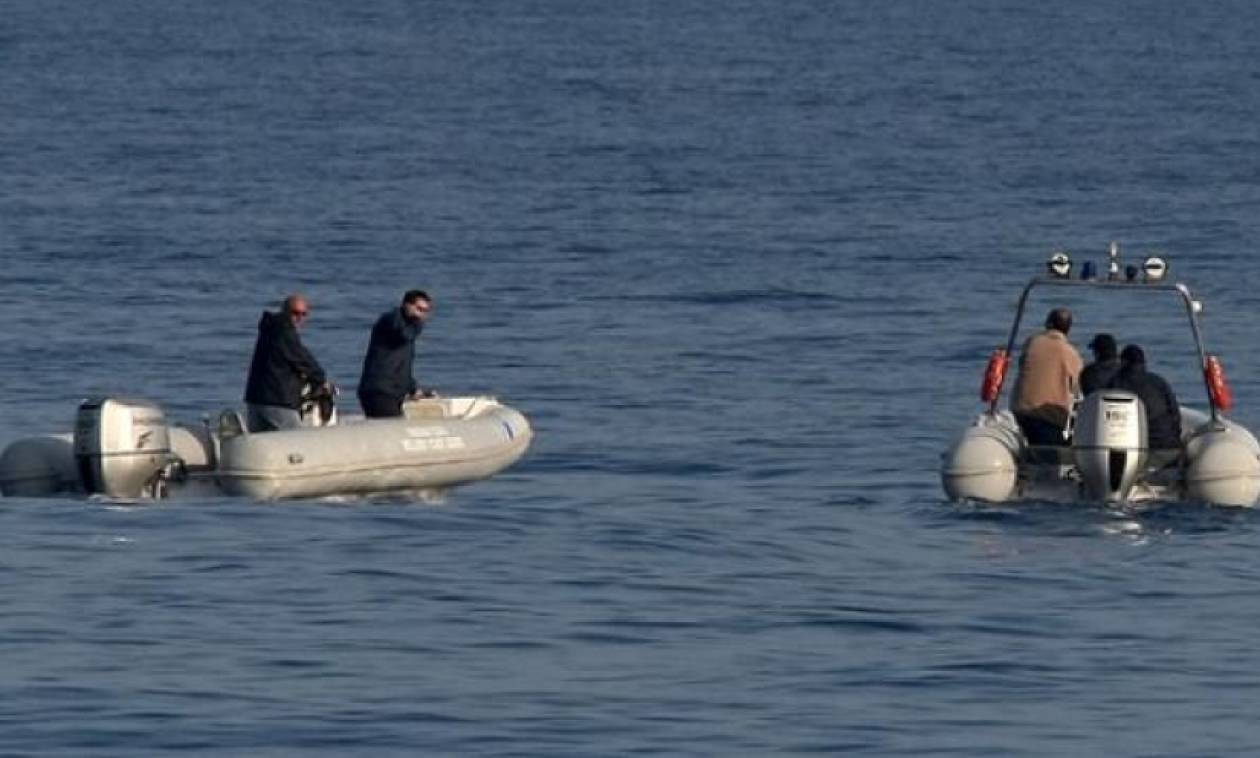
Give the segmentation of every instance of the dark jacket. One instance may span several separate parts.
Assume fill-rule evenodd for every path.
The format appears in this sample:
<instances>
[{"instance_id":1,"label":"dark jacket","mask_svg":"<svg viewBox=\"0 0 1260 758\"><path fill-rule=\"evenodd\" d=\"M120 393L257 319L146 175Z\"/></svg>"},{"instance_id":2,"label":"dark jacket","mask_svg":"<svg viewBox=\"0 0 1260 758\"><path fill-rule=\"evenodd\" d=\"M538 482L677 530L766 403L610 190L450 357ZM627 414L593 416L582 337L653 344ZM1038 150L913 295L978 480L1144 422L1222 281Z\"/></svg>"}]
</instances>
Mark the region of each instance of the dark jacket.
<instances>
[{"instance_id":1,"label":"dark jacket","mask_svg":"<svg viewBox=\"0 0 1260 758\"><path fill-rule=\"evenodd\" d=\"M1120 369L1120 362L1118 358L1113 358L1107 360L1094 362L1085 367L1080 374L1079 381L1080 392L1082 397L1087 396L1094 391L1108 387Z\"/></svg>"},{"instance_id":2,"label":"dark jacket","mask_svg":"<svg viewBox=\"0 0 1260 758\"><path fill-rule=\"evenodd\" d=\"M1169 384L1160 376L1147 370L1142 365L1130 365L1119 371L1112 381L1110 387L1131 391L1139 397L1145 406L1148 432L1148 448L1155 449L1179 448L1181 444L1181 427L1179 405L1174 393Z\"/></svg>"},{"instance_id":3,"label":"dark jacket","mask_svg":"<svg viewBox=\"0 0 1260 758\"><path fill-rule=\"evenodd\" d=\"M305 384L322 385L327 379L321 366L302 344L296 328L285 313L263 312L258 325L258 335L250 367L244 399L249 404L279 406L300 410L302 389Z\"/></svg>"},{"instance_id":4,"label":"dark jacket","mask_svg":"<svg viewBox=\"0 0 1260 758\"><path fill-rule=\"evenodd\" d=\"M394 308L380 316L373 327L358 388L358 395L382 395L400 400L418 388L412 373L415 343L423 328L422 323L412 322L405 317L401 308Z\"/></svg>"}]
</instances>

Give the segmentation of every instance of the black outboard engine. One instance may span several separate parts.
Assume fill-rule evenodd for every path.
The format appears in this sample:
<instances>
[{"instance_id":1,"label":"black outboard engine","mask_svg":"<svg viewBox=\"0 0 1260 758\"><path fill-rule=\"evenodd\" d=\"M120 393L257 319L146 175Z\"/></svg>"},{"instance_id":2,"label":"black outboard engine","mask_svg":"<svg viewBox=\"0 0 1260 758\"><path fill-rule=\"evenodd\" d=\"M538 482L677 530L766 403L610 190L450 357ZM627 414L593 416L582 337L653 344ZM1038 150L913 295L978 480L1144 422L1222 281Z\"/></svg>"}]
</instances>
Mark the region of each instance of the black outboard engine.
<instances>
[{"instance_id":1,"label":"black outboard engine","mask_svg":"<svg viewBox=\"0 0 1260 758\"><path fill-rule=\"evenodd\" d=\"M73 442L75 458L83 488L90 494L102 494L112 498L129 499L163 496L166 478L175 459L171 449L169 429L161 407L147 401L113 398L97 398L84 401L78 409Z\"/></svg>"},{"instance_id":2,"label":"black outboard engine","mask_svg":"<svg viewBox=\"0 0 1260 758\"><path fill-rule=\"evenodd\" d=\"M1145 467L1148 455L1147 444L1147 427L1144 405L1134 393L1123 390L1100 390L1089 395L1078 407L1074 427L1073 454L1085 498L1110 502L1122 502L1128 500L1131 491Z\"/></svg>"}]
</instances>

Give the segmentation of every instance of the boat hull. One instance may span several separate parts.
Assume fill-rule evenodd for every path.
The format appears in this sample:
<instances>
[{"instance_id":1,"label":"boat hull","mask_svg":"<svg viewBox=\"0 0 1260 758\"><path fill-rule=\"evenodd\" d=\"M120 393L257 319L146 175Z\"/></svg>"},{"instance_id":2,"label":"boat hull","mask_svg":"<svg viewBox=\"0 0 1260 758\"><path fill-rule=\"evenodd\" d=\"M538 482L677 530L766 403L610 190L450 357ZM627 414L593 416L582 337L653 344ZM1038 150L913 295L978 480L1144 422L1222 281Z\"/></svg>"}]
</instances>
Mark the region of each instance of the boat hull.
<instances>
[{"instance_id":1,"label":"boat hull","mask_svg":"<svg viewBox=\"0 0 1260 758\"><path fill-rule=\"evenodd\" d=\"M518 411L498 405L466 418L425 418L371 419L325 428L242 435L221 441L216 480L226 494L264 500L403 492L445 488L489 477L516 462L524 453L533 437L529 424Z\"/></svg>"}]
</instances>

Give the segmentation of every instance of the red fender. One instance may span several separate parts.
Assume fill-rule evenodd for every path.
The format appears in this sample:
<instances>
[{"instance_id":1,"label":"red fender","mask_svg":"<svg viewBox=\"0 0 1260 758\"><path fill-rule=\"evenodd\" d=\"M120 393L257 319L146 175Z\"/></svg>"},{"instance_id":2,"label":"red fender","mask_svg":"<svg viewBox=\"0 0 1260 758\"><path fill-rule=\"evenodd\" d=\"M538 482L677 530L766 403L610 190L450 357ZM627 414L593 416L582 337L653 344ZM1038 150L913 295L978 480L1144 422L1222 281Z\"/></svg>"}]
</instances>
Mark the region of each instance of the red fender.
<instances>
[{"instance_id":1,"label":"red fender","mask_svg":"<svg viewBox=\"0 0 1260 758\"><path fill-rule=\"evenodd\" d=\"M1204 366L1204 374L1211 399L1214 405L1221 410L1228 411L1234 406L1232 391L1224 374L1223 366L1218 358L1213 355L1207 355Z\"/></svg>"},{"instance_id":2,"label":"red fender","mask_svg":"<svg viewBox=\"0 0 1260 758\"><path fill-rule=\"evenodd\" d=\"M992 353L985 371L980 391L980 398L987 403L992 403L999 397L1009 365L1009 355L1005 349L996 349Z\"/></svg>"}]
</instances>

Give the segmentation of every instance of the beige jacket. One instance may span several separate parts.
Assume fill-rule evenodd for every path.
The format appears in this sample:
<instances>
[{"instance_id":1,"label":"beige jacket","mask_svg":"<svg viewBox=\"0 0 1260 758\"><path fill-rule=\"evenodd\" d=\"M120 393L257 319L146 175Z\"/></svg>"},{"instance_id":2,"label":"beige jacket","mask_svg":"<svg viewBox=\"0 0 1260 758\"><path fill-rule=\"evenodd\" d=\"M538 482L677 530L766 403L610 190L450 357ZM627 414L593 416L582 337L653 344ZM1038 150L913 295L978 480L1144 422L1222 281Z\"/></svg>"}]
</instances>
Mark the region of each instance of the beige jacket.
<instances>
[{"instance_id":1,"label":"beige jacket","mask_svg":"<svg viewBox=\"0 0 1260 758\"><path fill-rule=\"evenodd\" d=\"M1079 354L1063 333L1057 330L1049 329L1030 338L1024 345L1019 362L1019 372L1011 397L1011 409L1015 412L1044 418L1055 423L1065 424L1083 363Z\"/></svg>"}]
</instances>

